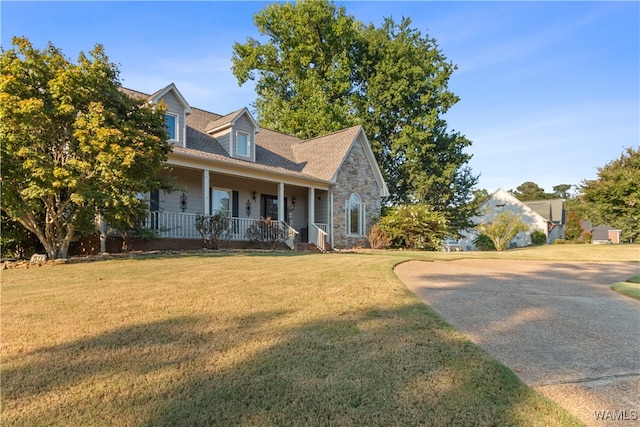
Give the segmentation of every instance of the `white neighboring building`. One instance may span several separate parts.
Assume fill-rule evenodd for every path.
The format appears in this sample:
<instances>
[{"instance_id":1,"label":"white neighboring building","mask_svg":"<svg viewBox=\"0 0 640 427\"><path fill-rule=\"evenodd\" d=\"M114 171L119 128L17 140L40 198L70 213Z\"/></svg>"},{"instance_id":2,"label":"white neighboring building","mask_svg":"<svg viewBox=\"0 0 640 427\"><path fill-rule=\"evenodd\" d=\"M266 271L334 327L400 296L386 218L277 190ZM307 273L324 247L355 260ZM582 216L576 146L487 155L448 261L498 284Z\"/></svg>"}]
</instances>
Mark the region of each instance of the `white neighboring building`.
<instances>
[{"instance_id":1,"label":"white neighboring building","mask_svg":"<svg viewBox=\"0 0 640 427\"><path fill-rule=\"evenodd\" d=\"M486 222L501 212L510 211L520 216L522 221L529 226L529 230L525 232L520 232L509 244L508 248L528 246L532 244L531 233L536 230L544 232L547 237L547 243L552 243L558 238L564 238L564 212L561 199L522 202L505 190L497 189L479 208L480 215L472 218L472 223L477 224ZM472 242L478 237L478 232L475 230L461 231L462 237L457 241L464 251L478 250Z\"/></svg>"}]
</instances>

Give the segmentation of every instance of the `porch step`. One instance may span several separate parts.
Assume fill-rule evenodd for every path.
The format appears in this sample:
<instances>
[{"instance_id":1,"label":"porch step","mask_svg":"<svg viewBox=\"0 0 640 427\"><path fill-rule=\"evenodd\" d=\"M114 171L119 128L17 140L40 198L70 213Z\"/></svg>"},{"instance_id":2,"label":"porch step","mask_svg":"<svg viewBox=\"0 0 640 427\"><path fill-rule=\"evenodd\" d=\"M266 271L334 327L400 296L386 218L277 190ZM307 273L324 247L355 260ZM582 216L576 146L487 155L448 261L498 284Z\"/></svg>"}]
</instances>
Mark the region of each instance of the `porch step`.
<instances>
[{"instance_id":1,"label":"porch step","mask_svg":"<svg viewBox=\"0 0 640 427\"><path fill-rule=\"evenodd\" d=\"M296 250L298 252L314 252L321 253L321 251L318 247L311 243L297 243Z\"/></svg>"}]
</instances>

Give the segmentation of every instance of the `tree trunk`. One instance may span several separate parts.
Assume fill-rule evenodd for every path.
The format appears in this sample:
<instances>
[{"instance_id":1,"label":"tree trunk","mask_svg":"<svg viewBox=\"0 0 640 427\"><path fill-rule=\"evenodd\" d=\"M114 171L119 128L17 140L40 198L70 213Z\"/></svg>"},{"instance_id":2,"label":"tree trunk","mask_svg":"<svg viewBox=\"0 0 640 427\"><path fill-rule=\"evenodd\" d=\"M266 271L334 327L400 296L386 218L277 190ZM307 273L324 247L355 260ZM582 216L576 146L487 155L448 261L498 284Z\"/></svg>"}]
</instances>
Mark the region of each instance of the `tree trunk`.
<instances>
[{"instance_id":1,"label":"tree trunk","mask_svg":"<svg viewBox=\"0 0 640 427\"><path fill-rule=\"evenodd\" d=\"M75 234L75 227L72 225L67 225L64 238L60 241L57 238L57 233L49 231L49 233L44 232L43 230L37 227L33 227L28 221L23 218L18 218L18 221L28 230L34 233L44 248L49 259L67 258L70 244ZM59 229L63 227L63 224L58 224Z\"/></svg>"}]
</instances>

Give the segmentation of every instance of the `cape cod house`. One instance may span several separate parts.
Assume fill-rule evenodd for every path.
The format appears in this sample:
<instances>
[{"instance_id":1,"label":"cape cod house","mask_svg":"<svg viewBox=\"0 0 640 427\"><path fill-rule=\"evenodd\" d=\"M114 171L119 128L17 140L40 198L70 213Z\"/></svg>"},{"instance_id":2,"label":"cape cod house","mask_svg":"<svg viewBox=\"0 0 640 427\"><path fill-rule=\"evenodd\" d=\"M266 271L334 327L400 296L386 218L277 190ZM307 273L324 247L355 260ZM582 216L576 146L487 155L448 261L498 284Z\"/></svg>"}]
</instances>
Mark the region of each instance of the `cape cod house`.
<instances>
[{"instance_id":1,"label":"cape cod house","mask_svg":"<svg viewBox=\"0 0 640 427\"><path fill-rule=\"evenodd\" d=\"M309 242L324 251L367 245L366 236L371 225L379 218L382 198L389 194L364 131L360 125L307 141L260 127L246 107L223 116L192 107L173 83L151 95L128 89L122 89L132 97L143 98L155 105L162 100L167 107L166 121L169 138L174 147L167 160L179 191L170 193L158 192L148 195L150 211L146 226L157 231L162 239L201 239L195 225L197 215L223 214L230 219L229 240L240 242L248 240L246 231L257 219L268 218L287 230L287 245L293 248L297 242Z\"/></svg>"},{"instance_id":2,"label":"cape cod house","mask_svg":"<svg viewBox=\"0 0 640 427\"><path fill-rule=\"evenodd\" d=\"M552 243L559 238L564 238L565 213L562 199L527 201L521 201L505 190L498 189L484 201L479 210L480 216L472 218L474 225L489 221L494 216L501 212L508 211L514 212L530 228L525 232L520 232L510 243L509 247L524 247L532 244L531 233L537 230L544 232L547 237L547 243ZM477 250L473 242L478 236L477 230L461 231L463 237L457 241L456 245L464 250Z\"/></svg>"}]
</instances>

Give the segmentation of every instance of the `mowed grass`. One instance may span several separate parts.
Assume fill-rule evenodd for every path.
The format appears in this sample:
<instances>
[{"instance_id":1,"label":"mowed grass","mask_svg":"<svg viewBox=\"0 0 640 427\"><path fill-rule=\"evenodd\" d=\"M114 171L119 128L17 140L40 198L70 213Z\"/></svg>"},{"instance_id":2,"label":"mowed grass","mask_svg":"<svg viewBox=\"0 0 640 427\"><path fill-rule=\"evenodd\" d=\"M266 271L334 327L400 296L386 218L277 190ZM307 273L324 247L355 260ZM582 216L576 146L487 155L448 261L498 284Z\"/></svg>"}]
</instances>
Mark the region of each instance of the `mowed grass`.
<instances>
[{"instance_id":1,"label":"mowed grass","mask_svg":"<svg viewBox=\"0 0 640 427\"><path fill-rule=\"evenodd\" d=\"M611 287L611 289L621 294L635 299L640 300L640 274L635 275L623 282L614 283Z\"/></svg>"},{"instance_id":2,"label":"mowed grass","mask_svg":"<svg viewBox=\"0 0 640 427\"><path fill-rule=\"evenodd\" d=\"M393 265L408 259L449 259L470 256L501 256L526 257L526 251L510 251L503 254L458 254L395 252L313 255L266 253L207 254L119 260L2 271L1 303L2 325L1 371L2 425L127 426L177 425L403 425L579 425L568 413L520 382L515 375L468 341L417 300L393 274ZM528 258L547 257L546 249L528 251ZM628 257L623 252L608 252L610 261ZM584 261L588 254L580 252L574 257Z\"/></svg>"}]
</instances>

